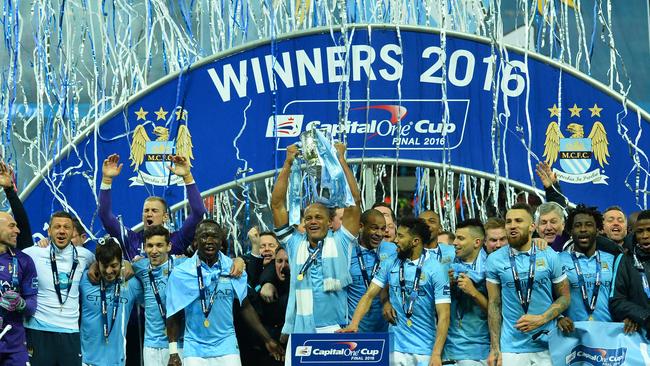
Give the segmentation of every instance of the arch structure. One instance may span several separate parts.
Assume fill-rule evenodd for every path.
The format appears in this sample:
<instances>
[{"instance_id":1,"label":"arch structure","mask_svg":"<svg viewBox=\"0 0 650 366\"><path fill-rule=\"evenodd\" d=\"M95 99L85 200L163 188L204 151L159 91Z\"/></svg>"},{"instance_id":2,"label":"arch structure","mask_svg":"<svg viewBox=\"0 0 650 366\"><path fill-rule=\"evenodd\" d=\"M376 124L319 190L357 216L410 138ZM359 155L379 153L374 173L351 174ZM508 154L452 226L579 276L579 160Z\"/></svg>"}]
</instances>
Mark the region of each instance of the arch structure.
<instances>
[{"instance_id":1,"label":"arch structure","mask_svg":"<svg viewBox=\"0 0 650 366\"><path fill-rule=\"evenodd\" d=\"M93 232L101 231L101 224L95 219L102 160L111 153L118 153L125 165L112 187L114 211L122 213L125 224L134 225L141 220L141 204L148 195L159 195L174 204L184 200L182 181L166 173L170 153L186 154L193 164L193 176L202 190L278 169L284 161L284 150L307 129L320 128L347 142L349 159L383 159L398 162L416 161L461 169L498 178L522 187L535 187L534 169L537 161L547 161L561 180L564 193L574 202L585 202L602 208L616 203L629 212L647 206L649 139L642 137L650 116L628 100L587 76L547 58L520 49L491 47L490 39L421 27L361 25L339 29L322 28L266 41L256 42L207 58L181 73L166 77L114 109L65 149L35 178L21 195L35 228L48 219L51 211L61 208L73 210ZM69 154L74 149L83 154Z\"/></svg>"}]
</instances>

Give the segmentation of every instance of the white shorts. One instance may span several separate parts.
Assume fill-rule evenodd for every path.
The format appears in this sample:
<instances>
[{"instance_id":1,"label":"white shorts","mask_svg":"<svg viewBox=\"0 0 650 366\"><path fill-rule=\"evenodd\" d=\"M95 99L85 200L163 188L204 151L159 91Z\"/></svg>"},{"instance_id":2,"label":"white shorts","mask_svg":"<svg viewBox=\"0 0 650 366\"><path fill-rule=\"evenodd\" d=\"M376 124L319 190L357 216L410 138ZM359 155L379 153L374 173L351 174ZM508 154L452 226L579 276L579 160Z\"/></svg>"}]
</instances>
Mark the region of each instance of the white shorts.
<instances>
[{"instance_id":1,"label":"white shorts","mask_svg":"<svg viewBox=\"0 0 650 366\"><path fill-rule=\"evenodd\" d=\"M241 366L241 362L239 354L233 354L216 357L205 358L195 357L191 357L183 358L183 365L186 366Z\"/></svg>"},{"instance_id":2,"label":"white shorts","mask_svg":"<svg viewBox=\"0 0 650 366\"><path fill-rule=\"evenodd\" d=\"M144 346L143 349L143 362L144 366L167 366L169 359L169 348L156 348ZM182 360L182 349L178 349L178 354Z\"/></svg>"},{"instance_id":3,"label":"white shorts","mask_svg":"<svg viewBox=\"0 0 650 366\"><path fill-rule=\"evenodd\" d=\"M540 351L542 352L528 353L502 353L502 366L552 366L551 357L549 351Z\"/></svg>"},{"instance_id":4,"label":"white shorts","mask_svg":"<svg viewBox=\"0 0 650 366\"><path fill-rule=\"evenodd\" d=\"M285 351L285 366L290 366L292 365L291 358L291 343L292 345L291 339L291 335L289 335ZM333 333L342 328L338 325L331 325L333 326L328 326L324 327L316 328L316 333L325 333L323 334L329 333Z\"/></svg>"},{"instance_id":5,"label":"white shorts","mask_svg":"<svg viewBox=\"0 0 650 366\"><path fill-rule=\"evenodd\" d=\"M419 355L415 354L405 353L395 351L390 353L390 366L428 366L430 359L430 355Z\"/></svg>"}]
</instances>

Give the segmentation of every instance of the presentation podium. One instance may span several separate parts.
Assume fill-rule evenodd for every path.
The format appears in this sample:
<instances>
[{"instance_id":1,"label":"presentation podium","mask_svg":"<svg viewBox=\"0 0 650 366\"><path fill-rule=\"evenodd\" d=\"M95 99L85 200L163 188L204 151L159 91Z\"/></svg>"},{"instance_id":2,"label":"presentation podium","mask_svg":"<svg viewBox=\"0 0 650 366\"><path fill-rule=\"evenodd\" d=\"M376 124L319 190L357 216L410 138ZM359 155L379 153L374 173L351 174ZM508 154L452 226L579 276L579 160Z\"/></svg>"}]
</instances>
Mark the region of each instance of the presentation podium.
<instances>
[{"instance_id":1,"label":"presentation podium","mask_svg":"<svg viewBox=\"0 0 650 366\"><path fill-rule=\"evenodd\" d=\"M389 366L389 338L388 333L329 333L327 334L291 334L291 366L303 365L316 366L346 365L361 366Z\"/></svg>"}]
</instances>

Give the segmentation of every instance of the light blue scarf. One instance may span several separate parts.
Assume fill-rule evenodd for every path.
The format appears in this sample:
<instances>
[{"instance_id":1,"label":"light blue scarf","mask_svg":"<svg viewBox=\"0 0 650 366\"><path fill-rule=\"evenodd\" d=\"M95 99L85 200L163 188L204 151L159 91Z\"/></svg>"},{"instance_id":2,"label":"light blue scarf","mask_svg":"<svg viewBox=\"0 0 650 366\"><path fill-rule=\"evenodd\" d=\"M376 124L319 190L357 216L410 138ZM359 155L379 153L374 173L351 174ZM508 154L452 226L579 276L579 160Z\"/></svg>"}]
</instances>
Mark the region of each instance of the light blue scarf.
<instances>
[{"instance_id":1,"label":"light blue scarf","mask_svg":"<svg viewBox=\"0 0 650 366\"><path fill-rule=\"evenodd\" d=\"M199 293L196 266L196 262L199 254L195 253L193 257L174 267L170 276L166 289L166 298L167 316L169 317L184 309L199 297ZM228 275L231 269L233 263L232 259L220 252L219 253L221 264L221 269L208 274L203 271L204 282L206 288L211 288L214 281L218 281L220 276ZM244 299L247 295L245 286L233 286L238 299ZM246 272L242 275L245 281Z\"/></svg>"},{"instance_id":2,"label":"light blue scarf","mask_svg":"<svg viewBox=\"0 0 650 366\"><path fill-rule=\"evenodd\" d=\"M301 333L315 333L316 329L313 314L313 288L309 269L301 281L297 281L297 276L303 265L309 259L309 244L305 234L303 239L290 257L291 274L290 279L290 290L284 326L282 330L282 334ZM327 236L324 240L321 255L322 260L323 292L331 292L346 291L346 288L352 281L349 271L350 255L350 249L346 252L341 244L334 239L332 231L329 231Z\"/></svg>"}]
</instances>

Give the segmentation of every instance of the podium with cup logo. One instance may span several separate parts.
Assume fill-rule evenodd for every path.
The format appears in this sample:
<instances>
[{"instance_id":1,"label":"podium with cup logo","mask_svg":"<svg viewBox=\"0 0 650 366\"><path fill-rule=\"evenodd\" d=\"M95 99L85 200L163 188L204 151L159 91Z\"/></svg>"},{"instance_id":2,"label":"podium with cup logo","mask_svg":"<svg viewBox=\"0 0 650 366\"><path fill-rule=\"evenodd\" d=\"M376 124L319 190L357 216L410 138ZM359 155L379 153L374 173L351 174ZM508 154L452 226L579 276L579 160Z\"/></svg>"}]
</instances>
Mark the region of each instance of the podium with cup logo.
<instances>
[{"instance_id":1,"label":"podium with cup logo","mask_svg":"<svg viewBox=\"0 0 650 366\"><path fill-rule=\"evenodd\" d=\"M329 333L327 334L291 334L291 366L301 365L318 366L344 365L357 366L389 366L389 338L388 333Z\"/></svg>"}]
</instances>

